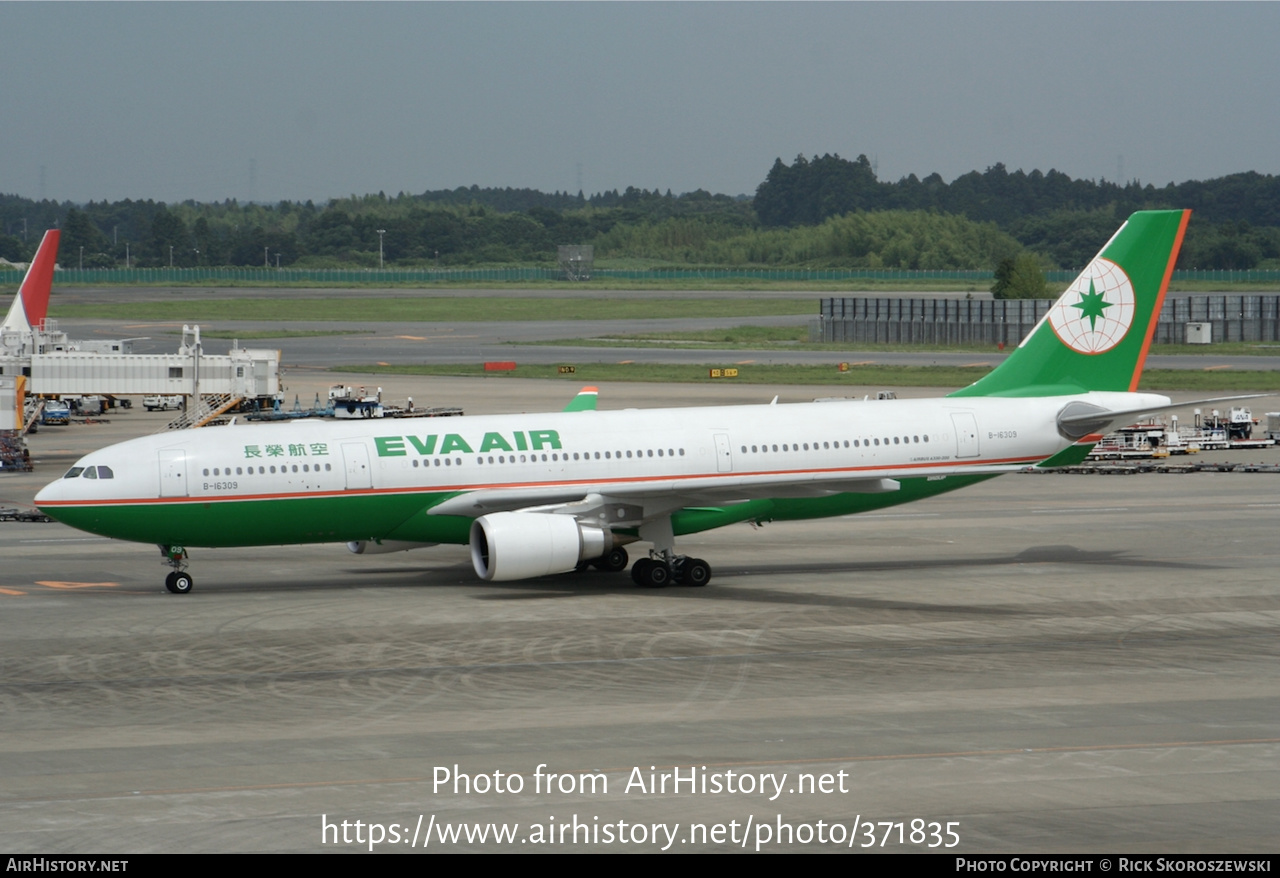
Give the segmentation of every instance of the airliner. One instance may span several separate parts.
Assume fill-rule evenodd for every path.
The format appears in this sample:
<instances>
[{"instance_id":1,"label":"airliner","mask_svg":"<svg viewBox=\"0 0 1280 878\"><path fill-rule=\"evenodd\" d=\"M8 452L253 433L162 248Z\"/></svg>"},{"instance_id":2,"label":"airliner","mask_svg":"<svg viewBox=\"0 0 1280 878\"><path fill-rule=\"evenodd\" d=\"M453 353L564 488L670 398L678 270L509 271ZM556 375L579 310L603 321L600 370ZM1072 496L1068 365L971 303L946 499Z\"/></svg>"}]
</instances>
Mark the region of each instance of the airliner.
<instances>
[{"instance_id":1,"label":"airliner","mask_svg":"<svg viewBox=\"0 0 1280 878\"><path fill-rule=\"evenodd\" d=\"M630 569L638 586L705 586L713 577L709 562L677 553L677 537L741 522L765 523L848 515L930 497L1029 466L1077 463L1108 428L1174 406L1166 396L1136 391L1190 212L1174 210L1133 213L1007 360L978 381L941 399L846 401L614 411L599 411L589 388L561 412L438 419L239 424L138 438L88 454L35 497L41 511L74 527L117 539L157 544L171 571L164 582L171 593L191 592L188 547L231 547L334 542L362 556L447 543L469 545L474 571L483 580L501 582L567 573L588 566L615 572L626 569L632 543L650 546Z\"/></svg>"}]
</instances>

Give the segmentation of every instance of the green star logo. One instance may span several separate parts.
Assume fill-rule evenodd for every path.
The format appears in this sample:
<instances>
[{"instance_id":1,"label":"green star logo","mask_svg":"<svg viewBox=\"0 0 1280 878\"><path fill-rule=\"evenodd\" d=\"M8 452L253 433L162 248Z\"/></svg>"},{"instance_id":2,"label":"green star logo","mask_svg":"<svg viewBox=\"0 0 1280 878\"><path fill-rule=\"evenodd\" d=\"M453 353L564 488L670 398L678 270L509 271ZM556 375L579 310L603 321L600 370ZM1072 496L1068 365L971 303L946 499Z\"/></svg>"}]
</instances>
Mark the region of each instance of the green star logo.
<instances>
[{"instance_id":1,"label":"green star logo","mask_svg":"<svg viewBox=\"0 0 1280 878\"><path fill-rule=\"evenodd\" d=\"M1090 279L1088 294L1080 292L1081 301L1070 306L1080 310L1082 318L1089 318L1091 331L1096 331L1096 322L1098 318L1104 316L1105 309L1112 307L1112 303L1105 302L1103 293L1096 292L1093 279Z\"/></svg>"}]
</instances>

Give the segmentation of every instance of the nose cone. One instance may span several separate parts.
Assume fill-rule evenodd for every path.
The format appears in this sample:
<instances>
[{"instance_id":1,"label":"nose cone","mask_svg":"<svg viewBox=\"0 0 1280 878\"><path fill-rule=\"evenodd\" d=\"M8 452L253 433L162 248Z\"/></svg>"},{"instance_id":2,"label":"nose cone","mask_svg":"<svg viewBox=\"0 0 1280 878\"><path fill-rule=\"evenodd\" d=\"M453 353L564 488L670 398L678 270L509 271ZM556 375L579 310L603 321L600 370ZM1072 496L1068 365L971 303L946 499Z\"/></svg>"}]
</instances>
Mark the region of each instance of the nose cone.
<instances>
[{"instance_id":1,"label":"nose cone","mask_svg":"<svg viewBox=\"0 0 1280 878\"><path fill-rule=\"evenodd\" d=\"M34 499L35 505L43 512L51 517L58 518L59 501L71 499L70 492L65 483L77 481L73 479L59 479L47 485L37 493Z\"/></svg>"}]
</instances>

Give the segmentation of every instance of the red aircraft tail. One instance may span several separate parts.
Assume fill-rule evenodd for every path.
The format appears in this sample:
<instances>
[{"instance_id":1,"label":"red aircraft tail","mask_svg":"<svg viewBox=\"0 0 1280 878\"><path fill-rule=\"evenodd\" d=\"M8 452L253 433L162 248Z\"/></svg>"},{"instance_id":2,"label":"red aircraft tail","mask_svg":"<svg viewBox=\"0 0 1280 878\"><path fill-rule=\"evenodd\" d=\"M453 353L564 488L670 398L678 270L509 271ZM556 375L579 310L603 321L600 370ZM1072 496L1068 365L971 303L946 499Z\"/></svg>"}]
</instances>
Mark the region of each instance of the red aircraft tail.
<instances>
[{"instance_id":1,"label":"red aircraft tail","mask_svg":"<svg viewBox=\"0 0 1280 878\"><path fill-rule=\"evenodd\" d=\"M46 232L19 290L19 295L26 318L31 327L38 328L47 315L53 276L61 232L57 229L51 229Z\"/></svg>"}]
</instances>

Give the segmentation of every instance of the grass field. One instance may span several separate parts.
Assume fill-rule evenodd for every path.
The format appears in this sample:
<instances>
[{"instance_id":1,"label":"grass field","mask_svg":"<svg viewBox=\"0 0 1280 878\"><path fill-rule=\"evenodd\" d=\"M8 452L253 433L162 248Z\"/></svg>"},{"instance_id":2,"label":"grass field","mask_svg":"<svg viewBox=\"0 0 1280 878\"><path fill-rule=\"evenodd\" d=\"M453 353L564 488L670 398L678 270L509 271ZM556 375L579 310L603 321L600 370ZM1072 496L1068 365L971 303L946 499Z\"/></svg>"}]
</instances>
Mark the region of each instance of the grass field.
<instances>
[{"instance_id":1,"label":"grass field","mask_svg":"<svg viewBox=\"0 0 1280 878\"><path fill-rule=\"evenodd\" d=\"M808 343L808 325L778 327L744 326L714 330L613 334L592 338L576 338L536 343L559 346L607 347L658 344L686 349L733 350L749 349L834 350L854 349L847 345ZM1227 355L1280 356L1280 343L1233 342L1208 345L1155 345L1151 352L1166 355L1222 356ZM990 353L994 350L990 345L925 346L901 344L879 344L855 349L894 352L957 352Z\"/></svg>"},{"instance_id":2,"label":"grass field","mask_svg":"<svg viewBox=\"0 0 1280 878\"><path fill-rule=\"evenodd\" d=\"M107 305L60 304L57 309L59 318L88 318L145 321L303 321L416 322L507 321L665 318L724 318L816 314L817 302L806 299L737 298L684 299L590 298L423 297L403 298L343 298L278 299L262 298L123 303Z\"/></svg>"}]
</instances>

